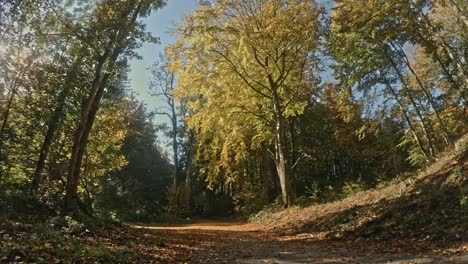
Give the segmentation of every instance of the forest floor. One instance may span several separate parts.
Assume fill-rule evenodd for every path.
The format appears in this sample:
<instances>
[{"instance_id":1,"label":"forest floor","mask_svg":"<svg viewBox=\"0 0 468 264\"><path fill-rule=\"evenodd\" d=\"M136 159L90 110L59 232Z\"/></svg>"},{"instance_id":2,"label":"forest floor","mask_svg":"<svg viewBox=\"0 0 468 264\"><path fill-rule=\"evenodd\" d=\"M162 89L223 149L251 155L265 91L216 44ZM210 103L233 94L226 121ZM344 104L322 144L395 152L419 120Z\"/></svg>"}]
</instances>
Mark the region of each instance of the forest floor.
<instances>
[{"instance_id":1,"label":"forest floor","mask_svg":"<svg viewBox=\"0 0 468 264\"><path fill-rule=\"evenodd\" d=\"M405 244L389 244L384 241L379 243L363 241L337 241L314 238L312 234L300 234L292 236L279 235L275 231L260 225L227 221L201 220L192 224L177 226L153 226L131 225L130 228L139 230L140 235L128 240L127 246L140 247L141 257L145 262L152 260L156 263L258 263L281 264L304 263L468 263L468 254L465 250L444 248L443 250L430 244L425 247L409 247ZM463 246L467 250L467 245Z\"/></svg>"},{"instance_id":2,"label":"forest floor","mask_svg":"<svg viewBox=\"0 0 468 264\"><path fill-rule=\"evenodd\" d=\"M254 264L333 263L468 263L468 244L418 243L402 240L395 241L355 240L339 240L319 238L311 234L284 235L266 226L236 221L200 219L193 223L174 226L166 226L129 224L116 228L94 230L72 235L67 235L52 229L38 230L36 224L29 225L25 224L18 225L14 228L0 228L0 263L235 263Z\"/></svg>"}]
</instances>

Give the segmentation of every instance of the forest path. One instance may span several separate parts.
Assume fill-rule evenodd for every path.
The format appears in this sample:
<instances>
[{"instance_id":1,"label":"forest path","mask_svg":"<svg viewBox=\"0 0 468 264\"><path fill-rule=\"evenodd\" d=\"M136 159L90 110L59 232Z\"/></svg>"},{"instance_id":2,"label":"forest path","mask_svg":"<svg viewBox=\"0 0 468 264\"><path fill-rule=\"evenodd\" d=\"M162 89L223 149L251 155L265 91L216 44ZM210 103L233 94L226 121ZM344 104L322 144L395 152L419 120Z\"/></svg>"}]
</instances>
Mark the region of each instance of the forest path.
<instances>
[{"instance_id":1,"label":"forest path","mask_svg":"<svg viewBox=\"0 0 468 264\"><path fill-rule=\"evenodd\" d=\"M154 263L216 263L275 264L310 263L468 263L468 254L449 257L437 255L430 253L425 254L407 253L403 251L390 253L362 250L358 251L348 248L349 243L312 239L308 233L296 236L279 236L261 226L238 222L203 219L191 224L176 226L161 226L133 225L129 227L137 229L141 235L135 242L139 245L142 258L146 263L149 259L155 259Z\"/></svg>"}]
</instances>

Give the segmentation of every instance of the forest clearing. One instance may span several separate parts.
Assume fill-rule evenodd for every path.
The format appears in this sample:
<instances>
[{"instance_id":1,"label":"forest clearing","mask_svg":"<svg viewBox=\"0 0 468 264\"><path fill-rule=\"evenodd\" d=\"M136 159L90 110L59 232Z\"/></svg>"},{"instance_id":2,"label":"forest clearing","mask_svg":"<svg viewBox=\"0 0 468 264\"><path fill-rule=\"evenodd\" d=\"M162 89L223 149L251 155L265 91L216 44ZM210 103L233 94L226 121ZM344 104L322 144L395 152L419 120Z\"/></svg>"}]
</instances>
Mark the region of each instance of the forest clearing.
<instances>
[{"instance_id":1,"label":"forest clearing","mask_svg":"<svg viewBox=\"0 0 468 264\"><path fill-rule=\"evenodd\" d=\"M0 0L0 263L442 263L468 263L468 1L462 0Z\"/></svg>"}]
</instances>

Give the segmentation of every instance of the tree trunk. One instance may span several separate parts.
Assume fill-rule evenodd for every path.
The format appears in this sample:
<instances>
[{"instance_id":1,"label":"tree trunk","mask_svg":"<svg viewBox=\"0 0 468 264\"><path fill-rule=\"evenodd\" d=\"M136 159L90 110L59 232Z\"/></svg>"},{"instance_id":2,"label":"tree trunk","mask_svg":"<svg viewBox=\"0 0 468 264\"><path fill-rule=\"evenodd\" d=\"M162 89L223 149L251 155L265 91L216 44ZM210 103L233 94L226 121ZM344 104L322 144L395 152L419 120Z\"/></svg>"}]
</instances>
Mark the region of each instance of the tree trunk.
<instances>
[{"instance_id":1,"label":"tree trunk","mask_svg":"<svg viewBox=\"0 0 468 264\"><path fill-rule=\"evenodd\" d=\"M109 51L108 49L98 61L93 82L92 83L90 93L82 108L82 109L78 126L75 132L71 153L71 157L69 167L67 178L66 193L64 203L64 212L67 213L71 211L75 205L76 196L79 179L79 171L81 167L81 162L83 150L81 150L85 145L84 141L87 141L84 137L85 132L90 129L87 126L92 106L98 93L102 86L102 68L103 68L107 58L103 56L108 55Z\"/></svg>"},{"instance_id":2,"label":"tree trunk","mask_svg":"<svg viewBox=\"0 0 468 264\"><path fill-rule=\"evenodd\" d=\"M78 127L75 133L72 149L72 152L67 179L66 193L64 201L64 214L74 210L78 201L77 191L83 155L87 144L89 135L93 125L97 112L99 109L101 99L108 81L113 73L114 67L118 57L122 52L124 48L124 42L129 32L128 30L134 26L136 20L140 13L144 1L140 1L133 13L130 21L120 33L115 36L115 39L110 41L104 53L99 60L95 72L95 76L91 86L91 91L83 107ZM113 52L110 48L114 47ZM107 61L107 67L104 67ZM107 72L103 75L101 74Z\"/></svg>"},{"instance_id":3,"label":"tree trunk","mask_svg":"<svg viewBox=\"0 0 468 264\"><path fill-rule=\"evenodd\" d=\"M11 83L10 88L10 92L8 98L7 106L4 113L3 118L2 124L0 128L0 152L3 148L4 140L4 134L9 121L10 113L11 109L13 106L14 99L16 95L18 86L18 82L19 80L22 76L24 72L25 67L21 67L18 73L15 77L15 78Z\"/></svg>"},{"instance_id":4,"label":"tree trunk","mask_svg":"<svg viewBox=\"0 0 468 264\"><path fill-rule=\"evenodd\" d=\"M16 90L11 90L9 95L7 105L4 113L3 118L2 124L0 128L0 151L3 149L4 135L9 119L9 117L11 109L16 92Z\"/></svg>"},{"instance_id":5,"label":"tree trunk","mask_svg":"<svg viewBox=\"0 0 468 264\"><path fill-rule=\"evenodd\" d=\"M291 177L291 165L289 159L288 146L286 138L286 124L281 103L280 96L278 93L278 85L274 81L272 75L268 75L268 80L272 94L273 104L273 110L275 121L274 125L275 139L275 149L274 158L276 170L279 178L280 184L283 203L285 208L289 207L294 202L293 185Z\"/></svg>"},{"instance_id":6,"label":"tree trunk","mask_svg":"<svg viewBox=\"0 0 468 264\"><path fill-rule=\"evenodd\" d=\"M462 99L463 99L464 105L466 107L468 107L468 100L465 94L466 92L465 85L462 83L457 83L451 74L438 55L436 51L434 51L433 55L441 67L443 71L445 76L448 78L449 82L454 90L458 90Z\"/></svg>"},{"instance_id":7,"label":"tree trunk","mask_svg":"<svg viewBox=\"0 0 468 264\"><path fill-rule=\"evenodd\" d=\"M407 123L414 138L419 148L423 154L425 158L426 162L428 162L429 158L427 153L423 146L421 141L415 130L408 114L401 101L398 96L398 95L391 85L389 81L383 76L384 81L387 87L397 102L398 105L403 114L404 118Z\"/></svg>"},{"instance_id":8,"label":"tree trunk","mask_svg":"<svg viewBox=\"0 0 468 264\"><path fill-rule=\"evenodd\" d=\"M73 64L72 68L70 69L66 79L64 82L63 88L59 94L56 107L49 122L48 128L43 142L41 146L39 157L38 162L37 160L35 171L33 175L31 184L30 188L31 192L36 192L42 180L42 176L41 175L45 165L45 162L48 156L49 150L53 140L56 131L59 125L63 109L67 98L73 86L70 83L76 76L79 66L81 62L78 58Z\"/></svg>"},{"instance_id":9,"label":"tree trunk","mask_svg":"<svg viewBox=\"0 0 468 264\"><path fill-rule=\"evenodd\" d=\"M173 181L174 187L177 187L177 178L179 173L178 152L177 131L177 118L175 104L173 97L171 97L170 102L171 111L172 131L172 142L173 150L174 170ZM170 81L171 90L173 90L174 75L172 73L171 76L171 83Z\"/></svg>"},{"instance_id":10,"label":"tree trunk","mask_svg":"<svg viewBox=\"0 0 468 264\"><path fill-rule=\"evenodd\" d=\"M189 138L187 154L186 161L186 172L185 187L185 191L186 205L188 210L191 211L192 181L192 159L194 150L193 149L193 140L194 138L193 133L189 132Z\"/></svg>"},{"instance_id":11,"label":"tree trunk","mask_svg":"<svg viewBox=\"0 0 468 264\"><path fill-rule=\"evenodd\" d=\"M452 143L450 139L449 133L444 122L443 122L433 100L432 96L429 91L427 91L425 87L413 68L412 67L406 54L402 48L398 43L395 43L395 45L391 43L392 47L396 50L398 46L398 50L402 57L406 65L415 78L420 88L429 102L429 104L433 110L440 125L444 136L444 140L447 146L451 144Z\"/></svg>"},{"instance_id":12,"label":"tree trunk","mask_svg":"<svg viewBox=\"0 0 468 264\"><path fill-rule=\"evenodd\" d=\"M290 125L291 147L290 145L291 149L292 177L292 190L293 194L295 194L297 189L296 188L297 167L300 158L297 157L296 152L296 142L295 123L295 119L291 117Z\"/></svg>"},{"instance_id":13,"label":"tree trunk","mask_svg":"<svg viewBox=\"0 0 468 264\"><path fill-rule=\"evenodd\" d=\"M280 182L281 191L283 203L286 208L290 206L294 199L292 189L291 170L291 166L288 158L286 137L285 132L285 121L282 115L279 104L275 106L276 110L275 125L275 162L276 168Z\"/></svg>"},{"instance_id":14,"label":"tree trunk","mask_svg":"<svg viewBox=\"0 0 468 264\"><path fill-rule=\"evenodd\" d=\"M453 90L455 90L459 92L462 99L464 103L464 106L467 107L468 105L468 100L465 94L465 86L467 85L462 82L457 82L459 81L455 80L454 76L449 70L442 60L437 50L437 44L435 43L431 40L426 38L422 33L418 31L417 33L419 38L422 43L423 41L423 47L425 47L427 52L428 51L432 51L430 53L433 57L438 63L442 69L443 73L448 80Z\"/></svg>"},{"instance_id":15,"label":"tree trunk","mask_svg":"<svg viewBox=\"0 0 468 264\"><path fill-rule=\"evenodd\" d=\"M431 156L432 158L435 153L434 146L431 138L425 124L424 119L414 99L410 90L407 86L402 74L396 63L394 61L389 54L386 54L387 58L391 64L398 76L400 80L401 84L403 88L406 92L408 96L408 98L413 106L416 112L416 113L421 121L421 127L425 135L428 142L430 153L430 158Z\"/></svg>"},{"instance_id":16,"label":"tree trunk","mask_svg":"<svg viewBox=\"0 0 468 264\"><path fill-rule=\"evenodd\" d=\"M79 129L76 131L72 148L72 155L68 173L66 190L65 203L64 208L65 212L69 212L73 210L76 204L75 204L77 197L77 190L82 162L84 153L96 114L99 108L100 101L104 92L105 84L103 83L101 87L98 91L92 102L88 98L87 105L89 102L91 106L85 117L83 115L80 121Z\"/></svg>"}]
</instances>

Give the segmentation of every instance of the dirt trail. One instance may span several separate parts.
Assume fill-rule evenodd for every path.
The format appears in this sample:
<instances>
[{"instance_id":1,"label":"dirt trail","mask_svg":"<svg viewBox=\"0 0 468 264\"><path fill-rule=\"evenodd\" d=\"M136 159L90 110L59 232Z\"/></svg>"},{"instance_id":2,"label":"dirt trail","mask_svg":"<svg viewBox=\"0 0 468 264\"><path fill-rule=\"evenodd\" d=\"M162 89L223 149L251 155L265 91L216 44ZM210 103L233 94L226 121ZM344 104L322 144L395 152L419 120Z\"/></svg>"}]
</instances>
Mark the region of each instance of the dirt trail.
<instances>
[{"instance_id":1,"label":"dirt trail","mask_svg":"<svg viewBox=\"0 0 468 264\"><path fill-rule=\"evenodd\" d=\"M241 263L250 264L261 263L265 264L320 263L468 263L468 254L448 256L441 256L430 253L422 254L403 252L374 252L363 250L358 251L348 248L349 243L312 239L309 233L291 237L277 236L273 232L256 225L227 221L201 220L197 223L179 226L155 226L131 225L131 228L138 229L139 236L134 243L139 246L142 253L142 261L156 263Z\"/></svg>"}]
</instances>

